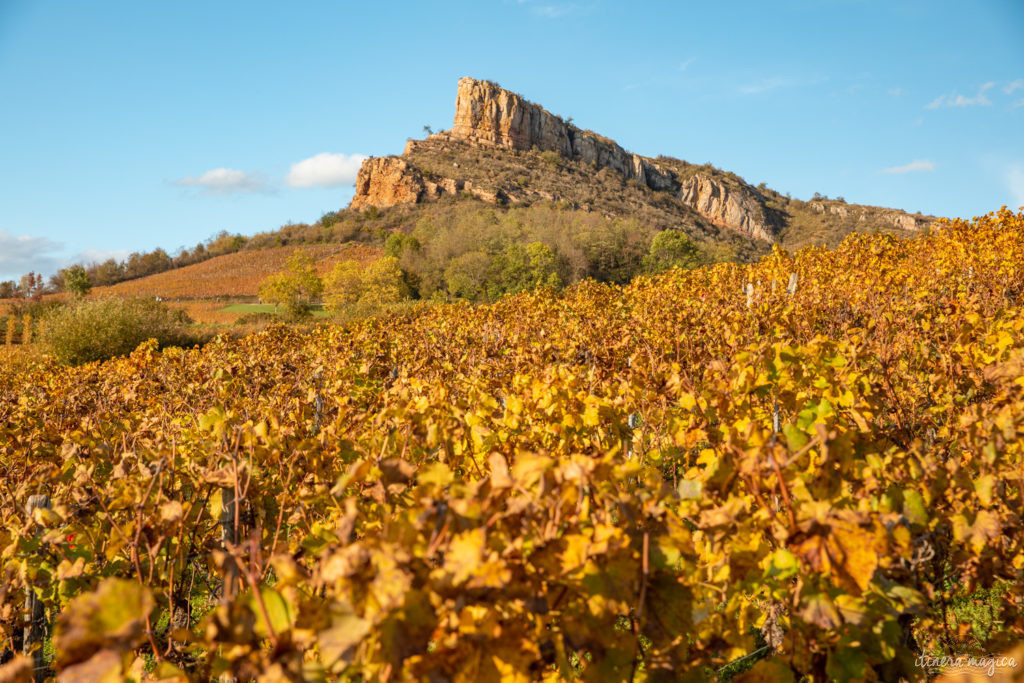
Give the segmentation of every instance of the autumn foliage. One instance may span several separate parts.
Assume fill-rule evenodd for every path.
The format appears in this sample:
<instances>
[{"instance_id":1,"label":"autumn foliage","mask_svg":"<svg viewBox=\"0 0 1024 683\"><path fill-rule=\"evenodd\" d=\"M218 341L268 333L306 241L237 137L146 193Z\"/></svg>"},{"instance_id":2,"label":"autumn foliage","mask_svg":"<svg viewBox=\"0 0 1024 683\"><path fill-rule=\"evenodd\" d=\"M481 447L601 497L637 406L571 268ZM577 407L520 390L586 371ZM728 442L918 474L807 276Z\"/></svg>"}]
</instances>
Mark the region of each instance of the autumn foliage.
<instances>
[{"instance_id":1,"label":"autumn foliage","mask_svg":"<svg viewBox=\"0 0 1024 683\"><path fill-rule=\"evenodd\" d=\"M585 283L566 290L522 293L486 306L444 305L302 333L280 325L236 342L219 341L191 351L141 346L127 358L70 369L45 361L0 369L0 622L6 644L20 627L25 590L35 590L56 623L56 669L125 676L151 657L160 675L209 679L227 671L242 680L548 680L709 679L744 657L755 680L922 679L918 653L1004 652L1024 636L1024 477L1024 214L1004 211L972 221L941 224L917 239L852 235L836 250L775 251L754 266L725 264L640 279L624 287ZM958 600L987 591L1001 595L991 629L961 619ZM54 503L26 518L24 501L42 492Z\"/></svg>"}]
</instances>

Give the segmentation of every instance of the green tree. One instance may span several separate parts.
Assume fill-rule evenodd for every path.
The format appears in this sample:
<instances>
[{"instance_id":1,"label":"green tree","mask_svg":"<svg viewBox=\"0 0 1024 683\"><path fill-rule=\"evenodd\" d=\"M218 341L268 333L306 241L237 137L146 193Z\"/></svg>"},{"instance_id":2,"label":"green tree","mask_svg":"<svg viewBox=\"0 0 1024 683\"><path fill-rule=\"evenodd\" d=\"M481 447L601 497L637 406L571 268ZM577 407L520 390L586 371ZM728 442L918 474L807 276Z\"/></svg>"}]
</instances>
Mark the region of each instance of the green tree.
<instances>
[{"instance_id":1,"label":"green tree","mask_svg":"<svg viewBox=\"0 0 1024 683\"><path fill-rule=\"evenodd\" d=\"M64 270L63 281L64 290L78 297L83 297L88 294L91 289L91 281L87 272L81 265L74 265Z\"/></svg>"},{"instance_id":2,"label":"green tree","mask_svg":"<svg viewBox=\"0 0 1024 683\"><path fill-rule=\"evenodd\" d=\"M309 314L312 303L323 294L323 283L315 269L315 262L309 254L298 249L290 255L286 262L287 270L270 276L263 281L259 288L259 295L262 301L275 304L275 314L279 307L283 305L288 316L294 318L303 317Z\"/></svg>"},{"instance_id":3,"label":"green tree","mask_svg":"<svg viewBox=\"0 0 1024 683\"><path fill-rule=\"evenodd\" d=\"M315 261L306 251L297 250L288 257L286 263L288 271L295 279L300 299L310 302L320 297L323 292L323 283L315 270Z\"/></svg>"},{"instance_id":4,"label":"green tree","mask_svg":"<svg viewBox=\"0 0 1024 683\"><path fill-rule=\"evenodd\" d=\"M493 259L486 288L489 299L494 300L505 294L518 292L543 286L552 286L557 287L561 285L561 279L558 273L558 261L553 251L539 240L524 246L518 243L509 244Z\"/></svg>"},{"instance_id":5,"label":"green tree","mask_svg":"<svg viewBox=\"0 0 1024 683\"><path fill-rule=\"evenodd\" d=\"M529 276L528 287L533 288L547 286L556 288L561 286L562 282L558 272L558 260L551 248L541 242L533 242L526 246L529 268Z\"/></svg>"},{"instance_id":6,"label":"green tree","mask_svg":"<svg viewBox=\"0 0 1024 683\"><path fill-rule=\"evenodd\" d=\"M675 230L665 230L656 235L651 245L649 253L644 259L644 267L648 272L655 273L675 267L686 269L691 269L699 266L700 256L699 249L685 233Z\"/></svg>"},{"instance_id":7,"label":"green tree","mask_svg":"<svg viewBox=\"0 0 1024 683\"><path fill-rule=\"evenodd\" d=\"M386 256L363 267L355 261L345 261L336 265L327 278L324 298L329 310L336 313L369 314L409 298L410 291L404 280L403 274L396 257Z\"/></svg>"},{"instance_id":8,"label":"green tree","mask_svg":"<svg viewBox=\"0 0 1024 683\"><path fill-rule=\"evenodd\" d=\"M340 312L357 303L362 293L362 268L358 262L353 260L348 260L337 263L326 278L324 296L325 304L329 311L336 313Z\"/></svg>"},{"instance_id":9,"label":"green tree","mask_svg":"<svg viewBox=\"0 0 1024 683\"><path fill-rule=\"evenodd\" d=\"M276 313L280 305L289 306L298 299L298 288L295 278L287 273L281 272L265 278L260 285L258 293L262 302L274 304Z\"/></svg>"},{"instance_id":10,"label":"green tree","mask_svg":"<svg viewBox=\"0 0 1024 683\"><path fill-rule=\"evenodd\" d=\"M393 257L386 256L370 264L366 268L361 279L361 291L359 299L360 308L368 309L378 309L408 299L410 295L397 259Z\"/></svg>"},{"instance_id":11,"label":"green tree","mask_svg":"<svg viewBox=\"0 0 1024 683\"><path fill-rule=\"evenodd\" d=\"M420 242L413 236L397 231L389 234L385 242L384 250L385 256L394 257L400 259L406 251L418 251L420 248Z\"/></svg>"},{"instance_id":12,"label":"green tree","mask_svg":"<svg viewBox=\"0 0 1024 683\"><path fill-rule=\"evenodd\" d=\"M491 259L484 251L471 251L452 259L444 272L444 280L447 291L454 296L470 300L478 299L487 285L489 272L492 267Z\"/></svg>"}]
</instances>

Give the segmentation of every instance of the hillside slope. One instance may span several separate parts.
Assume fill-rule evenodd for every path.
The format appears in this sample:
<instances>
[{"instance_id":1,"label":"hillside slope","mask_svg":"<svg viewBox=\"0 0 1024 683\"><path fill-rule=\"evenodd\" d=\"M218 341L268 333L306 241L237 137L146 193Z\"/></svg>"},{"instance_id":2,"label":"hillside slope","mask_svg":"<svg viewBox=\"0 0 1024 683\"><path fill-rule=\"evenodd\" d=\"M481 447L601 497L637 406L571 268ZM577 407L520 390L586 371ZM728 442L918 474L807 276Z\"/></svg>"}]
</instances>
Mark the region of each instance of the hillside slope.
<instances>
[{"instance_id":1,"label":"hillside slope","mask_svg":"<svg viewBox=\"0 0 1024 683\"><path fill-rule=\"evenodd\" d=\"M577 127L493 83L466 78L459 81L454 124L451 130L430 135L426 140L409 140L402 155L368 159L360 169L352 209L414 204L445 196L470 196L500 205L524 205L539 202L564 202L576 209L639 219L658 229L680 228L699 241L742 245L737 251L750 256L765 252L775 243L794 249L810 244L836 245L850 232L886 231L905 236L917 233L929 226L935 217L878 207L848 204L840 200L797 201L762 186L753 187L738 176L707 165L700 166L669 157L651 158L629 153L612 140Z\"/></svg>"},{"instance_id":2,"label":"hillside slope","mask_svg":"<svg viewBox=\"0 0 1024 683\"><path fill-rule=\"evenodd\" d=\"M316 259L318 271L323 275L338 261L351 259L364 263L379 257L381 252L374 247L352 244L315 244L246 250L220 256L195 264L93 290L94 294L100 296L107 295L153 297L157 296L170 299L206 299L256 296L260 282L267 276L284 269L287 257L300 248Z\"/></svg>"}]
</instances>

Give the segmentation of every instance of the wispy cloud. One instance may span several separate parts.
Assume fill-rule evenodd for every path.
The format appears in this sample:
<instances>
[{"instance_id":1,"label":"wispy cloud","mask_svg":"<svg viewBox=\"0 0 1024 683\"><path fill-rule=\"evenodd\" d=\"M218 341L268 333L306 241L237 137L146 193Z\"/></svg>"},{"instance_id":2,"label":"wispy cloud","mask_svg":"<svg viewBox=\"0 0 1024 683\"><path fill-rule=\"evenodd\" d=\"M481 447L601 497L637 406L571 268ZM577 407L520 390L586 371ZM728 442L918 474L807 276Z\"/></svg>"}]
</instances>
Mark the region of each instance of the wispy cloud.
<instances>
[{"instance_id":1,"label":"wispy cloud","mask_svg":"<svg viewBox=\"0 0 1024 683\"><path fill-rule=\"evenodd\" d=\"M697 57L691 57L680 63L678 70L681 71L686 71L693 63L697 61Z\"/></svg>"},{"instance_id":2,"label":"wispy cloud","mask_svg":"<svg viewBox=\"0 0 1024 683\"><path fill-rule=\"evenodd\" d=\"M1006 171L1005 180L1007 186L1012 196L1015 207L1024 207L1024 163L1016 163L1009 166Z\"/></svg>"},{"instance_id":3,"label":"wispy cloud","mask_svg":"<svg viewBox=\"0 0 1024 683\"><path fill-rule=\"evenodd\" d=\"M892 96L897 97L901 96L904 92L902 88L897 87L895 88L891 88L887 90L888 94Z\"/></svg>"},{"instance_id":4,"label":"wispy cloud","mask_svg":"<svg viewBox=\"0 0 1024 683\"><path fill-rule=\"evenodd\" d=\"M1015 101L1011 104L1011 108L1016 108L1024 106L1024 98L1022 98Z\"/></svg>"},{"instance_id":5,"label":"wispy cloud","mask_svg":"<svg viewBox=\"0 0 1024 683\"><path fill-rule=\"evenodd\" d=\"M937 109L941 107L957 107L980 106L988 106L992 104L991 100L985 94L995 86L995 82L988 82L980 86L975 96L971 97L967 97L956 92L946 95L941 95L924 107L927 109Z\"/></svg>"},{"instance_id":6,"label":"wispy cloud","mask_svg":"<svg viewBox=\"0 0 1024 683\"><path fill-rule=\"evenodd\" d=\"M63 245L47 238L27 235L17 236L6 230L0 229L0 280L16 279L28 272L48 273L55 270L60 262L58 255Z\"/></svg>"},{"instance_id":7,"label":"wispy cloud","mask_svg":"<svg viewBox=\"0 0 1024 683\"><path fill-rule=\"evenodd\" d=\"M200 189L204 194L222 195L242 193L272 193L274 189L262 173L251 173L239 170L227 168L216 168L205 172L197 177L187 175L177 180L173 184L180 187L195 188Z\"/></svg>"},{"instance_id":8,"label":"wispy cloud","mask_svg":"<svg viewBox=\"0 0 1024 683\"><path fill-rule=\"evenodd\" d=\"M623 90L628 91L634 90L640 88L645 88L656 84L658 80L653 77L649 77L643 81L636 82L627 84L623 86Z\"/></svg>"},{"instance_id":9,"label":"wispy cloud","mask_svg":"<svg viewBox=\"0 0 1024 683\"><path fill-rule=\"evenodd\" d=\"M516 0L517 4L527 7L533 15L551 19L557 19L571 14L584 13L588 12L591 8L589 4L577 2L538 2L535 0Z\"/></svg>"},{"instance_id":10,"label":"wispy cloud","mask_svg":"<svg viewBox=\"0 0 1024 683\"><path fill-rule=\"evenodd\" d=\"M777 89L783 87L788 87L793 84L789 79L778 77L771 77L762 79L756 82L742 85L737 90L742 94L759 94Z\"/></svg>"},{"instance_id":11,"label":"wispy cloud","mask_svg":"<svg viewBox=\"0 0 1024 683\"><path fill-rule=\"evenodd\" d=\"M1018 90L1024 89L1024 79L1018 79L1004 86L1003 91L1004 93L1009 95Z\"/></svg>"},{"instance_id":12,"label":"wispy cloud","mask_svg":"<svg viewBox=\"0 0 1024 683\"><path fill-rule=\"evenodd\" d=\"M915 160L905 165L892 167L881 170L880 173L891 174L901 174L913 172L922 172L933 171L935 167L934 163L928 160Z\"/></svg>"},{"instance_id":13,"label":"wispy cloud","mask_svg":"<svg viewBox=\"0 0 1024 683\"><path fill-rule=\"evenodd\" d=\"M362 163L367 157L360 154L347 155L342 153L333 154L329 153L321 153L293 164L285 178L285 184L291 187L299 188L318 187L335 187L351 185L355 182L358 171Z\"/></svg>"},{"instance_id":14,"label":"wispy cloud","mask_svg":"<svg viewBox=\"0 0 1024 683\"><path fill-rule=\"evenodd\" d=\"M743 95L757 95L783 88L790 88L814 85L824 82L827 78L815 78L803 79L781 76L772 76L739 86L737 92Z\"/></svg>"}]
</instances>

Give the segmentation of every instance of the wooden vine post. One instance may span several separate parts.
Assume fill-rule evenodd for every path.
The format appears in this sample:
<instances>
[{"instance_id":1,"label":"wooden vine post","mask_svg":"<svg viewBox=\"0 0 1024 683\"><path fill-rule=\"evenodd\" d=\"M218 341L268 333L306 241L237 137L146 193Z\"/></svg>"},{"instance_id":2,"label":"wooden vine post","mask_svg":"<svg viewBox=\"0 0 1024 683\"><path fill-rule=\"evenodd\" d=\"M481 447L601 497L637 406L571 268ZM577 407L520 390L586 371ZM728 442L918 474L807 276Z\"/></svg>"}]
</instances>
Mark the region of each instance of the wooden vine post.
<instances>
[{"instance_id":1,"label":"wooden vine post","mask_svg":"<svg viewBox=\"0 0 1024 683\"><path fill-rule=\"evenodd\" d=\"M46 617L44 605L31 586L26 586L26 594L24 614L25 624L23 634L23 654L32 656L33 664L33 676L36 681L44 681L45 665L43 650L43 640L46 629ZM37 494L29 497L26 504L26 513L30 520L34 518L34 510L39 509L51 509L51 501L47 495ZM35 523L35 532L37 536L41 533L41 527Z\"/></svg>"},{"instance_id":2,"label":"wooden vine post","mask_svg":"<svg viewBox=\"0 0 1024 683\"><path fill-rule=\"evenodd\" d=\"M236 591L238 580L238 563L234 556L235 547L237 543L235 487L221 487L222 506L220 522L222 544L227 554L222 598L225 605L229 602Z\"/></svg>"}]
</instances>

